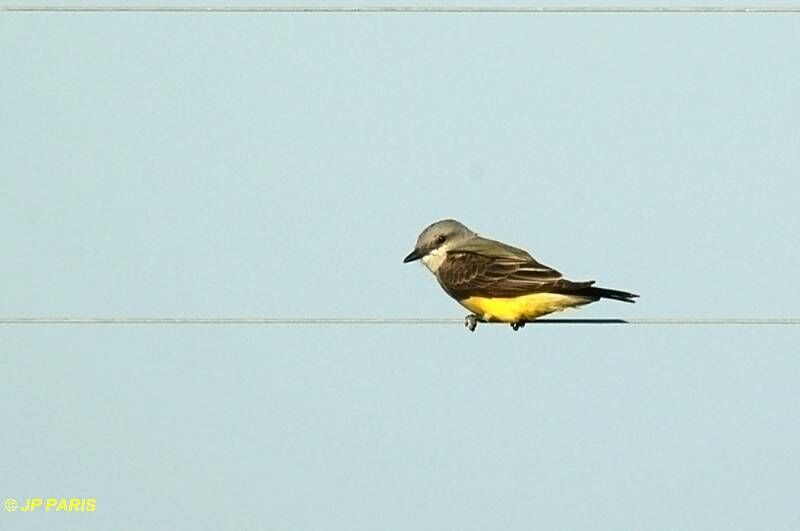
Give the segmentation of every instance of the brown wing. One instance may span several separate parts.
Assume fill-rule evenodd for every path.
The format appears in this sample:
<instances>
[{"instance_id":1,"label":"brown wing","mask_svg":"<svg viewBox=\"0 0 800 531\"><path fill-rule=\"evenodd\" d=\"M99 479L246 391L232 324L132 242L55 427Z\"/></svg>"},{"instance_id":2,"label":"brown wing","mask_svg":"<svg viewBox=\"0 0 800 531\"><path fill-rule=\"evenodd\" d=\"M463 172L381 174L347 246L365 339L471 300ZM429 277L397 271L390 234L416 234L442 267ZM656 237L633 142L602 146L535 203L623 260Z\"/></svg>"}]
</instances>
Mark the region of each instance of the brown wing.
<instances>
[{"instance_id":1,"label":"brown wing","mask_svg":"<svg viewBox=\"0 0 800 531\"><path fill-rule=\"evenodd\" d=\"M489 297L511 297L540 292L564 292L591 286L592 282L578 283L565 280L558 271L539 263L531 257L487 256L471 252L448 252L447 257L437 271L437 277L441 285L450 295L459 300L472 296Z\"/></svg>"}]
</instances>

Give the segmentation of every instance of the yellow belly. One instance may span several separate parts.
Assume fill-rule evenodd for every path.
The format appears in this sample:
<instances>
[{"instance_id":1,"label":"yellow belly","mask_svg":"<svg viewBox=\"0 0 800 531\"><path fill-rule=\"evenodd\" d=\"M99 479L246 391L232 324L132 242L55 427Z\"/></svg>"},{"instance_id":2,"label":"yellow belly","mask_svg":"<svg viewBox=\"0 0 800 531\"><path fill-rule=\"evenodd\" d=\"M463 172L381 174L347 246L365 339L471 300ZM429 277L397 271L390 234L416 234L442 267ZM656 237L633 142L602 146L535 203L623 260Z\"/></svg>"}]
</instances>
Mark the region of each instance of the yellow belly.
<instances>
[{"instance_id":1,"label":"yellow belly","mask_svg":"<svg viewBox=\"0 0 800 531\"><path fill-rule=\"evenodd\" d=\"M486 321L515 322L532 320L543 315L592 302L597 299L592 298L550 293L537 293L511 298L501 298L469 297L458 302L482 319Z\"/></svg>"}]
</instances>

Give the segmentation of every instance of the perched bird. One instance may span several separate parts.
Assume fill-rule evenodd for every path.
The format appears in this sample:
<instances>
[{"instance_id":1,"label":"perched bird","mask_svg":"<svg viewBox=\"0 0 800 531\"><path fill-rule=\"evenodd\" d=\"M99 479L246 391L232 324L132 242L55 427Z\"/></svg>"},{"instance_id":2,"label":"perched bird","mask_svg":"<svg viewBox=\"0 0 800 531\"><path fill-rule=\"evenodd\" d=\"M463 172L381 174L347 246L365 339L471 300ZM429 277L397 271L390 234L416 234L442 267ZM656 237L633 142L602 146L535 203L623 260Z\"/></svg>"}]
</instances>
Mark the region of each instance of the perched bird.
<instances>
[{"instance_id":1,"label":"perched bird","mask_svg":"<svg viewBox=\"0 0 800 531\"><path fill-rule=\"evenodd\" d=\"M481 237L456 220L447 219L430 224L418 237L414 250L404 260L404 264L421 259L447 293L472 313L465 318L465 326L473 332L478 322L507 322L517 331L527 322L553 312L580 306L606 298L632 303L638 295L624 291L595 287L593 281L576 282L565 279L559 272L538 262L527 251L493 240Z\"/></svg>"}]
</instances>

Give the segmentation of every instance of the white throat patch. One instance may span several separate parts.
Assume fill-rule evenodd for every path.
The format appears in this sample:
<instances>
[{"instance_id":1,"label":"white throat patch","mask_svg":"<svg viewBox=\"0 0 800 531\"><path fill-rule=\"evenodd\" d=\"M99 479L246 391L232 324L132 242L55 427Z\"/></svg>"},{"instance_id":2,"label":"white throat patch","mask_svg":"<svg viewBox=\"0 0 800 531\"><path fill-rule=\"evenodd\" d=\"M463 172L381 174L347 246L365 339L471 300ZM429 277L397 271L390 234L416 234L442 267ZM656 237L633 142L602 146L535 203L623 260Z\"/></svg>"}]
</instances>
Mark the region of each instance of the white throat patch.
<instances>
[{"instance_id":1,"label":"white throat patch","mask_svg":"<svg viewBox=\"0 0 800 531\"><path fill-rule=\"evenodd\" d=\"M446 257L446 251L440 248L439 248L432 251L421 259L425 265L432 273L436 273L439 268L442 264Z\"/></svg>"}]
</instances>

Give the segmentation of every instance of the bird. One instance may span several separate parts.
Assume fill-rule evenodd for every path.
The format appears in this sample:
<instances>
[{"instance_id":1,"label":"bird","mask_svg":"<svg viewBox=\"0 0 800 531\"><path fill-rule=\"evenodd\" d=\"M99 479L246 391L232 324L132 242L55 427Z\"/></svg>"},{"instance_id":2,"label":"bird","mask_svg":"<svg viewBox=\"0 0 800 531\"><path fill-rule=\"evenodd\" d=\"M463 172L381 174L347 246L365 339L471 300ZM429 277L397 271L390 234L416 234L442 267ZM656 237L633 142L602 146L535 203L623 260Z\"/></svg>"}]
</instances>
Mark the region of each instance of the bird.
<instances>
[{"instance_id":1,"label":"bird","mask_svg":"<svg viewBox=\"0 0 800 531\"><path fill-rule=\"evenodd\" d=\"M444 219L427 226L419 235L413 250L403 259L404 263L421 260L436 278L443 290L471 313L465 317L465 326L473 332L479 322L496 322L509 323L514 331L524 327L525 323L554 312L582 306L605 298L634 304L639 295L624 291L594 286L595 281L570 281L558 271L541 263L525 250L494 240L482 237L457 220Z\"/></svg>"}]
</instances>

